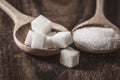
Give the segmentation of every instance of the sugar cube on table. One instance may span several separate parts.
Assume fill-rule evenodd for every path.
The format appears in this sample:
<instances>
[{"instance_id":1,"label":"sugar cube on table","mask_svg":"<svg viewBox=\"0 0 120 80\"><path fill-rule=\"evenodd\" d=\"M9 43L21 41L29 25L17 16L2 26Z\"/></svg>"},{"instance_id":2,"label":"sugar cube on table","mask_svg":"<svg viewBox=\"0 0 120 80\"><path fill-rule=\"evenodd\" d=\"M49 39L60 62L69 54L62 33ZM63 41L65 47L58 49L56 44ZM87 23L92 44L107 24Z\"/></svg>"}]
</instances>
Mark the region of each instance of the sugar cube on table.
<instances>
[{"instance_id":1,"label":"sugar cube on table","mask_svg":"<svg viewBox=\"0 0 120 80\"><path fill-rule=\"evenodd\" d=\"M63 65L67 67L72 68L79 64L79 54L80 52L70 47L67 48L62 50L61 49L60 58L60 63Z\"/></svg>"},{"instance_id":2,"label":"sugar cube on table","mask_svg":"<svg viewBox=\"0 0 120 80\"><path fill-rule=\"evenodd\" d=\"M52 38L52 36L56 34L56 32L52 32L48 34L47 37L46 41L45 48L54 48Z\"/></svg>"},{"instance_id":3,"label":"sugar cube on table","mask_svg":"<svg viewBox=\"0 0 120 80\"><path fill-rule=\"evenodd\" d=\"M44 34L51 32L51 30L52 22L48 19L42 15L39 16L31 22L32 30L38 33L46 33Z\"/></svg>"},{"instance_id":4,"label":"sugar cube on table","mask_svg":"<svg viewBox=\"0 0 120 80\"><path fill-rule=\"evenodd\" d=\"M72 38L71 32L59 32L55 34L52 38L53 44L55 48L65 48L69 46L71 44L72 44L73 41Z\"/></svg>"},{"instance_id":5,"label":"sugar cube on table","mask_svg":"<svg viewBox=\"0 0 120 80\"><path fill-rule=\"evenodd\" d=\"M24 44L28 46L31 46L32 40L32 39L34 32L31 30L29 30L26 37Z\"/></svg>"},{"instance_id":6,"label":"sugar cube on table","mask_svg":"<svg viewBox=\"0 0 120 80\"><path fill-rule=\"evenodd\" d=\"M38 33L34 33L33 36L31 47L31 48L38 49L44 49L45 47L46 40L46 36L44 34Z\"/></svg>"}]
</instances>

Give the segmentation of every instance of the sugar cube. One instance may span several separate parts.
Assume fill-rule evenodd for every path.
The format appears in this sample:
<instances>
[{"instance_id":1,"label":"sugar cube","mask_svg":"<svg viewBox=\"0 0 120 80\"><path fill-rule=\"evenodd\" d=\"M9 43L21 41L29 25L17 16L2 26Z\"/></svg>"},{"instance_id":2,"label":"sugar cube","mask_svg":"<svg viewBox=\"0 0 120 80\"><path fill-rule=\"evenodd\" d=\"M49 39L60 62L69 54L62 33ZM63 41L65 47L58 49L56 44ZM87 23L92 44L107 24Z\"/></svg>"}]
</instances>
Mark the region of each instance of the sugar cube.
<instances>
[{"instance_id":1,"label":"sugar cube","mask_svg":"<svg viewBox=\"0 0 120 80\"><path fill-rule=\"evenodd\" d=\"M34 33L33 36L31 47L31 48L38 49L44 49L46 41L46 36L44 34L38 33Z\"/></svg>"},{"instance_id":2,"label":"sugar cube","mask_svg":"<svg viewBox=\"0 0 120 80\"><path fill-rule=\"evenodd\" d=\"M31 30L29 30L26 37L24 44L28 46L31 46L33 34L34 32Z\"/></svg>"},{"instance_id":3,"label":"sugar cube","mask_svg":"<svg viewBox=\"0 0 120 80\"><path fill-rule=\"evenodd\" d=\"M52 38L53 44L55 48L65 48L69 46L71 43L72 45L73 39L72 41L72 36L70 32L59 32L55 34Z\"/></svg>"},{"instance_id":4,"label":"sugar cube","mask_svg":"<svg viewBox=\"0 0 120 80\"><path fill-rule=\"evenodd\" d=\"M47 37L46 44L45 43L45 48L48 48L46 49L50 48L54 48L53 43L51 37Z\"/></svg>"},{"instance_id":5,"label":"sugar cube","mask_svg":"<svg viewBox=\"0 0 120 80\"><path fill-rule=\"evenodd\" d=\"M32 28L32 30L38 33L47 33L51 32L51 30L52 22L48 19L42 15L38 16L35 20L33 20L31 24Z\"/></svg>"},{"instance_id":6,"label":"sugar cube","mask_svg":"<svg viewBox=\"0 0 120 80\"><path fill-rule=\"evenodd\" d=\"M70 47L67 48L62 50L61 49L60 58L60 63L63 65L67 67L72 68L79 64L79 54L80 52Z\"/></svg>"},{"instance_id":7,"label":"sugar cube","mask_svg":"<svg viewBox=\"0 0 120 80\"><path fill-rule=\"evenodd\" d=\"M54 48L52 38L52 36L56 34L56 32L52 32L47 35L46 45L45 43L45 48Z\"/></svg>"},{"instance_id":8,"label":"sugar cube","mask_svg":"<svg viewBox=\"0 0 120 80\"><path fill-rule=\"evenodd\" d=\"M48 36L52 36L56 34L56 32L52 32L47 34Z\"/></svg>"}]
</instances>

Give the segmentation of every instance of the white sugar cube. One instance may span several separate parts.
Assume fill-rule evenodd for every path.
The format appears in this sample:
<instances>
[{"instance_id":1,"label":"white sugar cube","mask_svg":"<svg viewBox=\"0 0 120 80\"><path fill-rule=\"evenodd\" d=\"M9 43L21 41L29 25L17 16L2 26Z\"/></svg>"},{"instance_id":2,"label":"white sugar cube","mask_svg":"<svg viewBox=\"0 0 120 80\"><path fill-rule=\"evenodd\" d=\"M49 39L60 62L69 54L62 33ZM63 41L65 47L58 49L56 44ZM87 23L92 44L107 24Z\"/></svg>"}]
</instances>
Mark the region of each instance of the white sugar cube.
<instances>
[{"instance_id":1,"label":"white sugar cube","mask_svg":"<svg viewBox=\"0 0 120 80\"><path fill-rule=\"evenodd\" d=\"M52 36L56 34L56 32L52 32L47 34L48 36Z\"/></svg>"},{"instance_id":2,"label":"white sugar cube","mask_svg":"<svg viewBox=\"0 0 120 80\"><path fill-rule=\"evenodd\" d=\"M32 30L38 33L47 33L51 32L51 30L52 22L48 19L42 15L38 16L35 20L33 20L31 24L32 28Z\"/></svg>"},{"instance_id":3,"label":"white sugar cube","mask_svg":"<svg viewBox=\"0 0 120 80\"><path fill-rule=\"evenodd\" d=\"M34 32L31 30L29 30L26 37L24 44L28 46L31 46L33 34Z\"/></svg>"},{"instance_id":4,"label":"white sugar cube","mask_svg":"<svg viewBox=\"0 0 120 80\"><path fill-rule=\"evenodd\" d=\"M45 43L45 48L54 48L52 38L52 36L56 34L56 32L52 32L47 35L46 45Z\"/></svg>"},{"instance_id":5,"label":"white sugar cube","mask_svg":"<svg viewBox=\"0 0 120 80\"><path fill-rule=\"evenodd\" d=\"M45 48L49 49L50 48L54 48L53 43L51 37L47 37L46 44L45 43Z\"/></svg>"},{"instance_id":6,"label":"white sugar cube","mask_svg":"<svg viewBox=\"0 0 120 80\"><path fill-rule=\"evenodd\" d=\"M73 39L72 41L72 36L70 32L59 32L55 34L52 38L53 44L55 48L65 48L69 46L71 43L72 45Z\"/></svg>"},{"instance_id":7,"label":"white sugar cube","mask_svg":"<svg viewBox=\"0 0 120 80\"><path fill-rule=\"evenodd\" d=\"M38 49L44 49L46 41L46 36L44 34L38 33L34 33L33 36L31 47L31 48Z\"/></svg>"},{"instance_id":8,"label":"white sugar cube","mask_svg":"<svg viewBox=\"0 0 120 80\"><path fill-rule=\"evenodd\" d=\"M79 64L79 54L80 52L74 49L69 47L70 48L68 48L61 50L60 57L60 63L65 66L71 68L72 68Z\"/></svg>"}]
</instances>

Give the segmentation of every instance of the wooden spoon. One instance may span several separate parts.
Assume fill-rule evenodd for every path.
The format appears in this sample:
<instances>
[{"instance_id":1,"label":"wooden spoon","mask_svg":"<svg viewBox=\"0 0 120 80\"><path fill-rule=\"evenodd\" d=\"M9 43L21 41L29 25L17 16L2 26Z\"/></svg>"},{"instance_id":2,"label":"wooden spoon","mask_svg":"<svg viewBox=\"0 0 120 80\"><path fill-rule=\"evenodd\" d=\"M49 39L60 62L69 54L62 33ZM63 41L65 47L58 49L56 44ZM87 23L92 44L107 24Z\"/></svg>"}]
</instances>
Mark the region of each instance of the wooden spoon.
<instances>
[{"instance_id":1,"label":"wooden spoon","mask_svg":"<svg viewBox=\"0 0 120 80\"><path fill-rule=\"evenodd\" d=\"M118 28L107 19L104 14L104 9L103 11L104 7L104 0L96 0L96 11L94 16L88 20L78 25L74 28L73 27L72 34L75 30L85 27L95 26L98 27L104 27L105 29L105 27L114 29L114 30L120 34L120 29ZM99 50L83 47L83 46L78 44L78 43L74 41L74 43L76 46L77 48L78 46L78 49L88 52L93 53L108 53L119 49L120 47L115 49L105 50Z\"/></svg>"},{"instance_id":2,"label":"wooden spoon","mask_svg":"<svg viewBox=\"0 0 120 80\"><path fill-rule=\"evenodd\" d=\"M14 40L18 47L22 50L33 55L46 56L53 55L59 53L60 49L33 49L30 47L23 44L25 40L28 30L32 29L31 28L31 23L30 25L31 21L35 18L30 16L29 16L22 13L17 10L11 5L7 2L5 1L7 0L0 0L0 8L8 14L13 20L15 24L15 25L13 33ZM52 25L53 25L52 28L53 30L60 31L68 31L66 28L61 25L58 24L53 22Z\"/></svg>"}]
</instances>

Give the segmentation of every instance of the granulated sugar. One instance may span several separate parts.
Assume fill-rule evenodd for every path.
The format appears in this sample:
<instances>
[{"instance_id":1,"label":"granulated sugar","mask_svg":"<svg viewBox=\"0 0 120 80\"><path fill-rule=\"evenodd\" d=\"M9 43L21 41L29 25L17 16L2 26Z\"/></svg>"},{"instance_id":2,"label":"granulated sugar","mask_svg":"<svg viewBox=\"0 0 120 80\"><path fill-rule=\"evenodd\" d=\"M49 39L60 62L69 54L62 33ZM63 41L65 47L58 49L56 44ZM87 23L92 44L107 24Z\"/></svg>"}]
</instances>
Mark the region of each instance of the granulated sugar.
<instances>
[{"instance_id":1,"label":"granulated sugar","mask_svg":"<svg viewBox=\"0 0 120 80\"><path fill-rule=\"evenodd\" d=\"M93 27L84 27L86 28L82 28L77 30L73 33L73 40L80 45L82 45L84 47L92 49L101 50L107 50L114 49L118 47L120 47L120 34L117 33L117 31L116 33L114 29L110 28Z\"/></svg>"}]
</instances>

